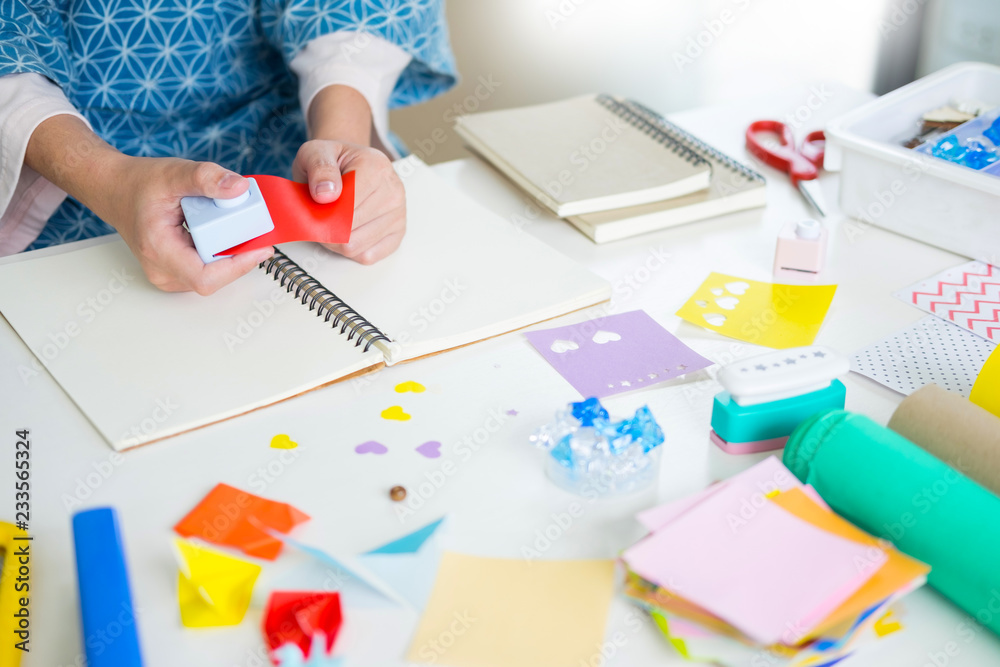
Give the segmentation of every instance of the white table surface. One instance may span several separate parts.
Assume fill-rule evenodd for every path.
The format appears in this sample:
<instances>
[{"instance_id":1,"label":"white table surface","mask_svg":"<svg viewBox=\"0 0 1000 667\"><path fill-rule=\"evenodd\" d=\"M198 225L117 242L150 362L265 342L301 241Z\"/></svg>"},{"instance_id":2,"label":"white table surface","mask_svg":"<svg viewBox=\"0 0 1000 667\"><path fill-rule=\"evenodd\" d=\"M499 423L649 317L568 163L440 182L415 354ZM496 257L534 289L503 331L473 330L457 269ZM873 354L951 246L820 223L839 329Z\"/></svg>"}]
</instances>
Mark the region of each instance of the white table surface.
<instances>
[{"instance_id":1,"label":"white table surface","mask_svg":"<svg viewBox=\"0 0 1000 667\"><path fill-rule=\"evenodd\" d=\"M4 320L0 320L0 466L11 466L0 478L0 518L13 519L14 430L29 427L32 435L32 650L22 663L27 667L83 665L70 522L73 509L112 504L120 513L146 665L153 667L263 665L258 599L240 627L195 631L180 626L176 598L176 568L169 546L172 525L219 481L298 506L314 518L295 532L302 540L351 552L369 549L448 513L445 546L461 552L515 558L577 498L554 487L543 475L541 455L527 437L566 403L581 397L516 333L308 393L287 402L129 452L120 461L45 371L23 382L18 369L32 367L32 355ZM610 312L643 309L699 352L722 363L760 350L680 321L674 313L711 270L770 281L776 233L785 221L811 215L783 175L767 168L769 206L598 247L565 223L543 214L522 228L606 277L615 287ZM708 440L711 398L718 390L711 371L604 401L612 414L622 415L648 403L667 435L658 489L620 500L583 502L584 512L542 556L546 558L612 557L643 535L632 514L653 504L687 495L760 459L723 456ZM848 238L849 221L836 210L837 175L825 174L821 180L830 214L831 250L825 279L840 286L817 342L850 353L921 318L923 314L892 297L890 292L962 261L960 257L872 227ZM905 632L897 633L842 665L920 665L947 658L949 666L1000 664L1000 640L986 632L971 637L961 631L965 614L926 587L903 601ZM804 86L725 106L675 114L672 119L726 152L745 159L743 132L750 120L805 112L811 91ZM416 617L406 612L348 611L348 620L337 648L351 666L400 664ZM535 211L529 200L484 164L470 159L438 165L436 172L510 221ZM628 639L608 665L684 664L647 622L637 631L624 618L632 607L618 597L609 614L607 636L621 629ZM847 379L847 407L885 423L901 396L853 373ZM399 483L414 491L448 460L456 469L408 518L398 519L386 490ZM802 125L799 136L867 99L865 95L828 82L829 97ZM497 412L517 410L474 454L456 446ZM391 452L381 457L355 455L353 446L371 438L389 445ZM431 460L414 455L411 447L428 440L444 442L443 458ZM410 422L387 422L379 411L397 403L415 416ZM269 448L270 437L287 432L300 446L290 452ZM425 394L396 394L395 384L413 379L427 386ZM666 265L649 272L646 261L658 253L670 255ZM566 324L605 312L594 309L559 320ZM264 564L271 577L281 567Z\"/></svg>"}]
</instances>

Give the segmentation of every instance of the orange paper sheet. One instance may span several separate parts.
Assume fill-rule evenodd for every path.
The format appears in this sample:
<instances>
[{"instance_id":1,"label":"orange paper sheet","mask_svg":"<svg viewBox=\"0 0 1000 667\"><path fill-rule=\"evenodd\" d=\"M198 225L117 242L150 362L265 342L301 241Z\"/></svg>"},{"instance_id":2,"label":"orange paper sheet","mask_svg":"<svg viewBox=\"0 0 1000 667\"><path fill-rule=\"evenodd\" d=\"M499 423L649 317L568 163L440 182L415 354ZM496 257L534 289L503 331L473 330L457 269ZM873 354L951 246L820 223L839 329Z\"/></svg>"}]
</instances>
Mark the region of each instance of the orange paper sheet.
<instances>
[{"instance_id":1,"label":"orange paper sheet","mask_svg":"<svg viewBox=\"0 0 1000 667\"><path fill-rule=\"evenodd\" d=\"M930 570L929 566L906 555L888 545L883 545L878 540L832 512L818 505L798 487L778 494L772 498L773 502L799 518L829 532L849 540L869 545L884 552L888 558L868 581L817 626L817 631L809 636L818 636L820 630L833 627L849 619L853 619L872 606L904 588L916 579L925 576Z\"/></svg>"},{"instance_id":2,"label":"orange paper sheet","mask_svg":"<svg viewBox=\"0 0 1000 667\"><path fill-rule=\"evenodd\" d=\"M342 193L338 199L328 204L319 204L312 199L308 184L295 182L278 177L265 175L254 175L275 227L272 231L219 253L217 255L233 255L279 244L297 241L311 241L330 244L340 244L349 242L353 222L355 191L355 171L342 174Z\"/></svg>"},{"instance_id":3,"label":"orange paper sheet","mask_svg":"<svg viewBox=\"0 0 1000 667\"><path fill-rule=\"evenodd\" d=\"M210 543L237 548L248 555L269 560L277 559L282 547L282 542L268 533L268 529L283 533L308 520L309 516L286 503L272 501L240 490L234 487L220 483L175 526L174 530L183 537L196 537Z\"/></svg>"}]
</instances>

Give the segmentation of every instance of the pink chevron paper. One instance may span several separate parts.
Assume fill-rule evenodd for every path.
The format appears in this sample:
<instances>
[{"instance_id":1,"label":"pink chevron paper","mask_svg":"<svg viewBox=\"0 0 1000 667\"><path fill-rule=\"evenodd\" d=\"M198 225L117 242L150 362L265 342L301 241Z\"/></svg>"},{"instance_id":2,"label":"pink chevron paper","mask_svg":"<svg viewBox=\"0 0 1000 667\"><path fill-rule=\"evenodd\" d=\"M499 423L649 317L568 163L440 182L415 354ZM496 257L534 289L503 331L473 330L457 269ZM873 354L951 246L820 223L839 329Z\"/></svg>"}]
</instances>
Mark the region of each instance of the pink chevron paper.
<instances>
[{"instance_id":1,"label":"pink chevron paper","mask_svg":"<svg viewBox=\"0 0 1000 667\"><path fill-rule=\"evenodd\" d=\"M973 261L952 268L894 294L898 298L925 311L942 318L995 343L1000 343L1000 268L980 261Z\"/></svg>"}]
</instances>

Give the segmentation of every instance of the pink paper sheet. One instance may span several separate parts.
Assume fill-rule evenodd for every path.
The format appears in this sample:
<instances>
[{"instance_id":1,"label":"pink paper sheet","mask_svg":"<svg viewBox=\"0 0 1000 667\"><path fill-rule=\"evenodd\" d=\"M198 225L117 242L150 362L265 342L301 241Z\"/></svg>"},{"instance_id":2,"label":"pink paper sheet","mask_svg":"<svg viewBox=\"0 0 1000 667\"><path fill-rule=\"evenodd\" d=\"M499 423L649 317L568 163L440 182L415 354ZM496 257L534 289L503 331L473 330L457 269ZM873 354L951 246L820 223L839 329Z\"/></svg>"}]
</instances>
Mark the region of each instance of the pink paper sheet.
<instances>
[{"instance_id":1,"label":"pink paper sheet","mask_svg":"<svg viewBox=\"0 0 1000 667\"><path fill-rule=\"evenodd\" d=\"M635 573L716 614L761 644L788 643L798 640L867 581L877 568L856 565L871 562L867 547L820 530L765 499L761 489L751 479L763 477L756 471L732 478L644 540L625 552L624 559Z\"/></svg>"}]
</instances>

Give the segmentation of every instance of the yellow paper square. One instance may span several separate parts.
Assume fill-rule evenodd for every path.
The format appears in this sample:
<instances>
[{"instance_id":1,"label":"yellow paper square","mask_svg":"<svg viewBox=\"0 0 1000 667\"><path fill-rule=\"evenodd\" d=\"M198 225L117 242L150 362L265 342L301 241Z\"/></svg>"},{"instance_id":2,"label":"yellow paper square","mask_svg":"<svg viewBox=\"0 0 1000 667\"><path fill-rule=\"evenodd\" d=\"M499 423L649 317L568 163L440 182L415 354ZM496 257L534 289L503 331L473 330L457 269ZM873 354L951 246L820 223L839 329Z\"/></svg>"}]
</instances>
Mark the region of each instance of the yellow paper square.
<instances>
[{"instance_id":1,"label":"yellow paper square","mask_svg":"<svg viewBox=\"0 0 1000 667\"><path fill-rule=\"evenodd\" d=\"M442 557L431 598L424 613L407 658L411 662L472 667L577 667L590 661L602 645L606 619L613 592L614 562L610 560L537 561L488 558L445 552Z\"/></svg>"},{"instance_id":2,"label":"yellow paper square","mask_svg":"<svg viewBox=\"0 0 1000 667\"><path fill-rule=\"evenodd\" d=\"M768 347L783 349L809 345L813 343L834 296L837 285L795 285L766 283L713 272L676 314L688 322L736 339Z\"/></svg>"}]
</instances>

